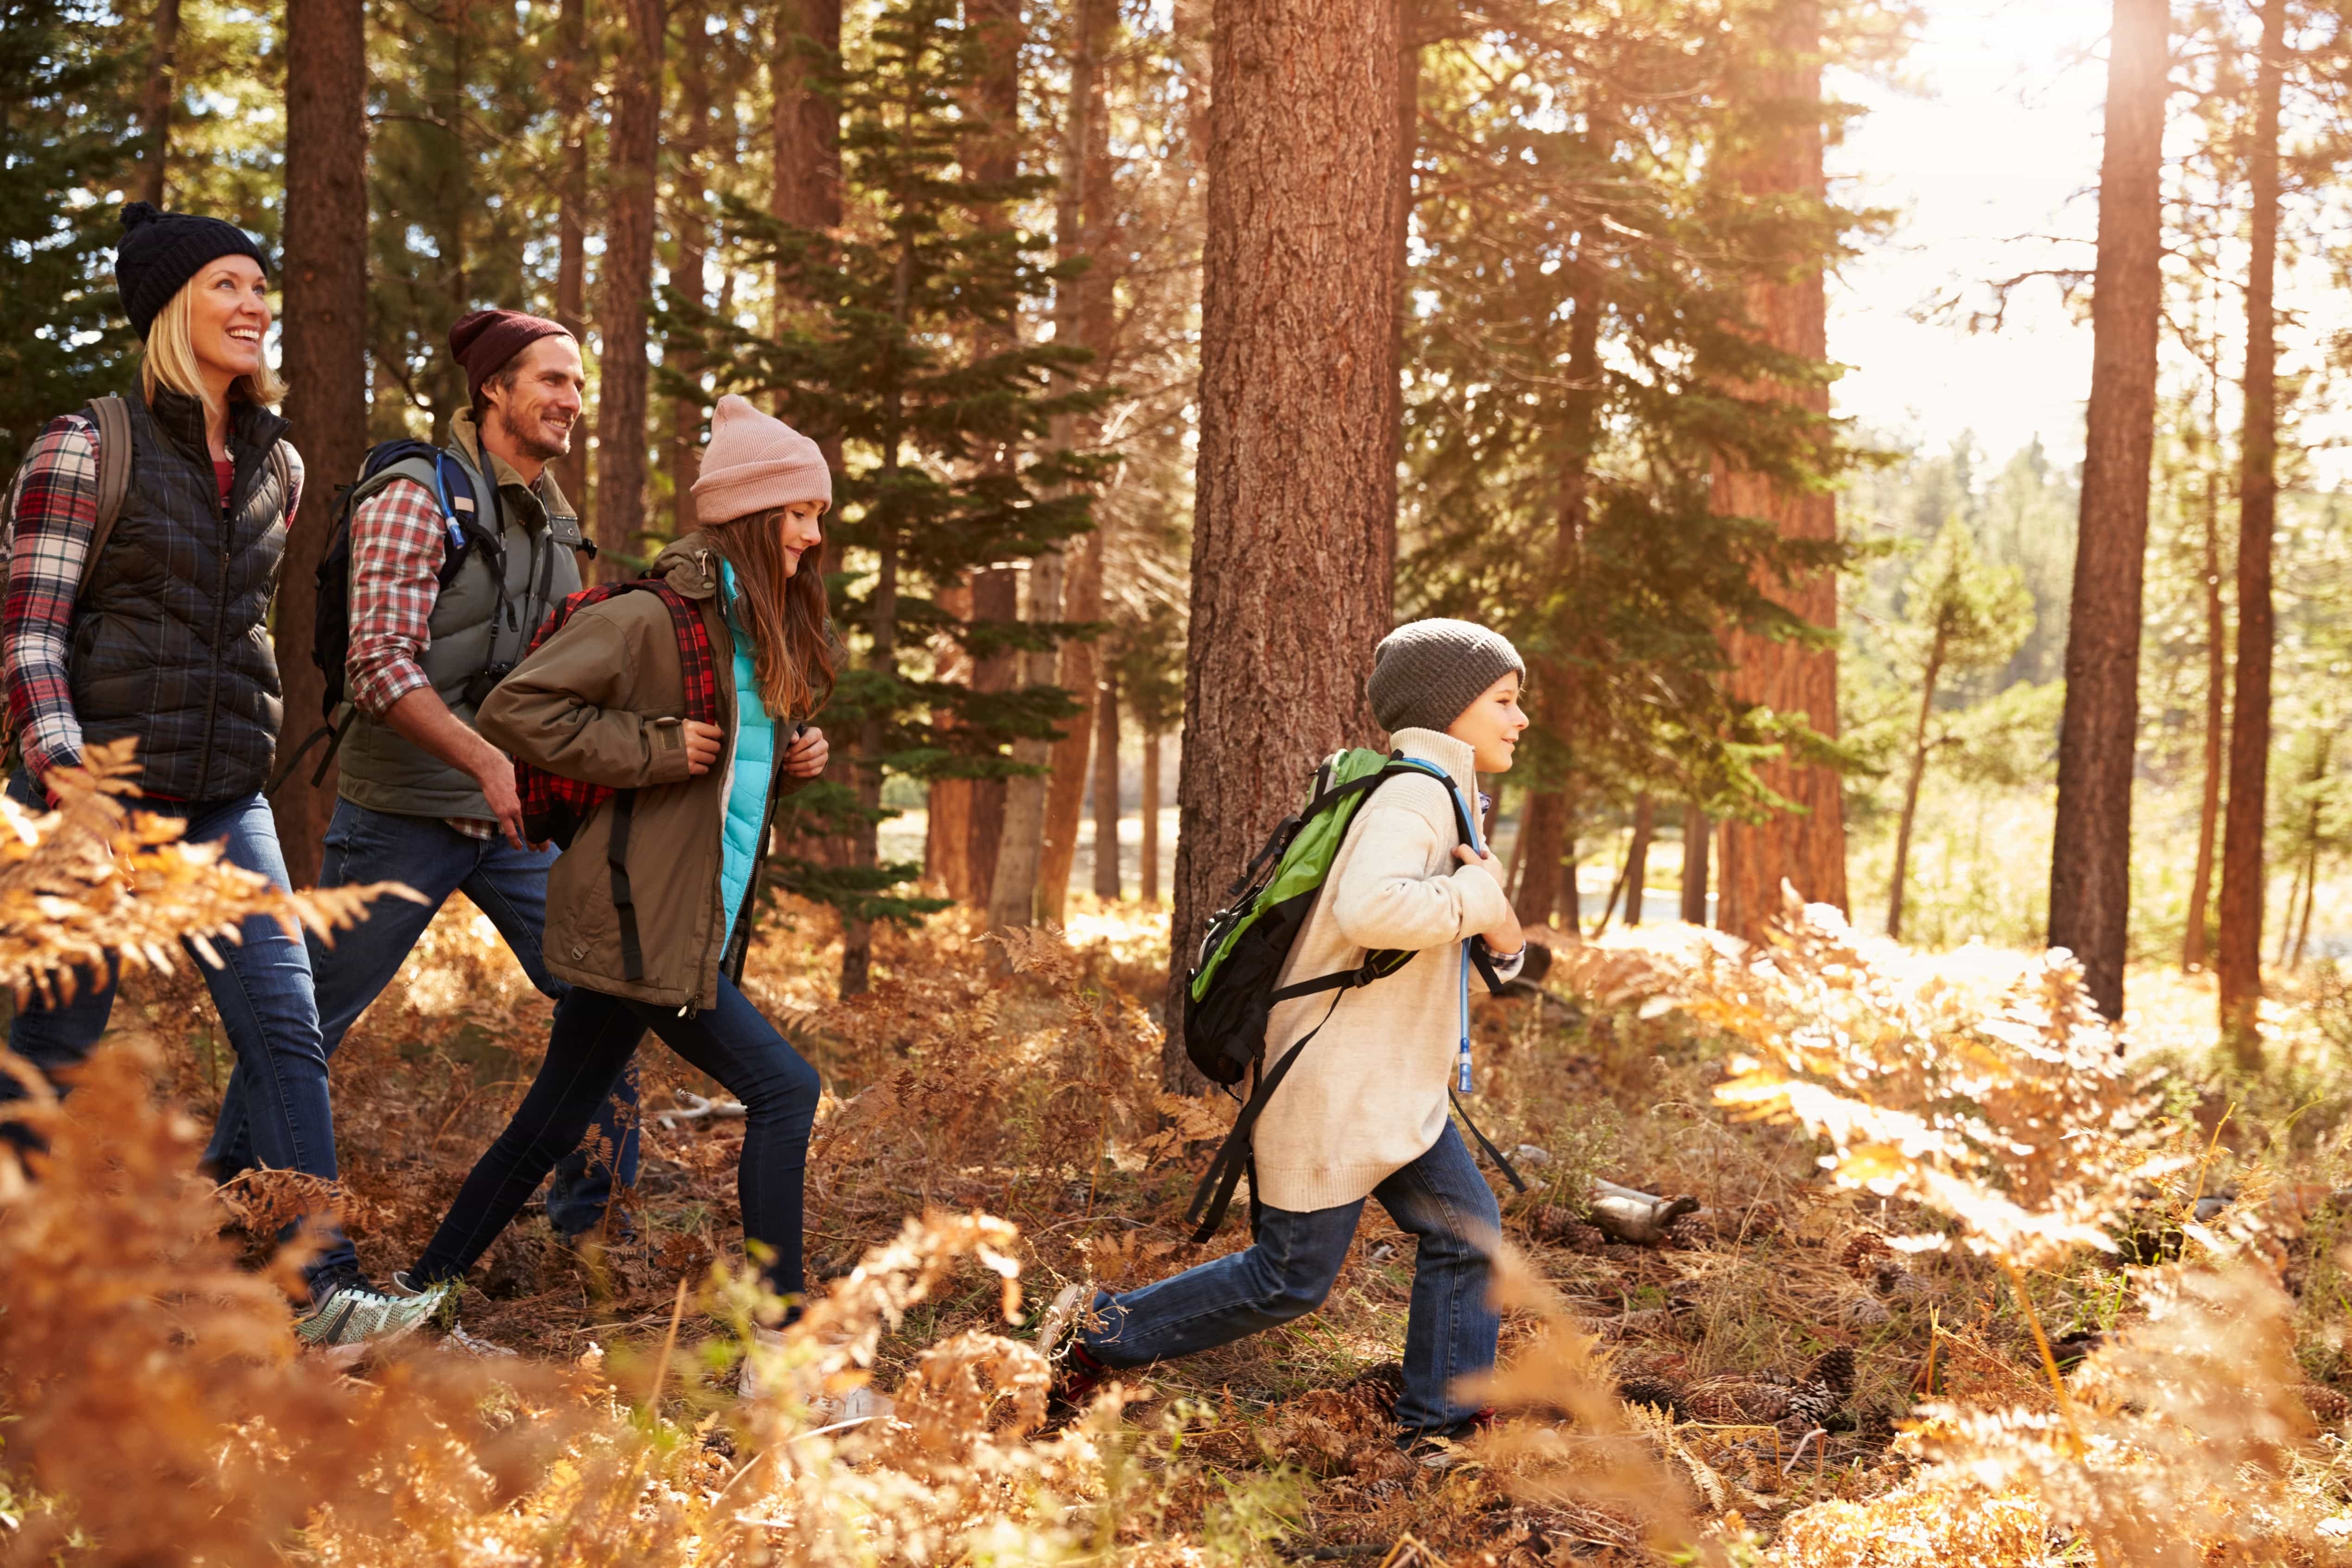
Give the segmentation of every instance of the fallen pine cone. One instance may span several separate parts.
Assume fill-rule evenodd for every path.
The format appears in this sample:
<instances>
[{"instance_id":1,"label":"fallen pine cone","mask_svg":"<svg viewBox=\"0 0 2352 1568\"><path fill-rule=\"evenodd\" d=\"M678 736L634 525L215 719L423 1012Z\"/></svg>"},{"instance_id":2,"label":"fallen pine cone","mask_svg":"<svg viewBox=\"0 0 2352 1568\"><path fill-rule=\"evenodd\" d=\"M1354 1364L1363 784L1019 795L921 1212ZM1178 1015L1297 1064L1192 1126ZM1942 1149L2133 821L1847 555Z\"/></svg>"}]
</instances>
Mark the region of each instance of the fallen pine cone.
<instances>
[{"instance_id":1,"label":"fallen pine cone","mask_svg":"<svg viewBox=\"0 0 2352 1568\"><path fill-rule=\"evenodd\" d=\"M1601 1231L1580 1216L1573 1209L1562 1205L1545 1205L1536 1214L1530 1228L1538 1240L1564 1246L1575 1253L1598 1256L1602 1252L1606 1240Z\"/></svg>"},{"instance_id":2,"label":"fallen pine cone","mask_svg":"<svg viewBox=\"0 0 2352 1568\"><path fill-rule=\"evenodd\" d=\"M2352 1414L2352 1400L2340 1391L2326 1384L2305 1383L2297 1389L2314 1419L2325 1426L2336 1426Z\"/></svg>"},{"instance_id":3,"label":"fallen pine cone","mask_svg":"<svg viewBox=\"0 0 2352 1568\"><path fill-rule=\"evenodd\" d=\"M1864 1230L1850 1237L1841 1253L1842 1268L1882 1296L1917 1300L1930 1293L1929 1286L1912 1272L1906 1261L1878 1233Z\"/></svg>"}]
</instances>

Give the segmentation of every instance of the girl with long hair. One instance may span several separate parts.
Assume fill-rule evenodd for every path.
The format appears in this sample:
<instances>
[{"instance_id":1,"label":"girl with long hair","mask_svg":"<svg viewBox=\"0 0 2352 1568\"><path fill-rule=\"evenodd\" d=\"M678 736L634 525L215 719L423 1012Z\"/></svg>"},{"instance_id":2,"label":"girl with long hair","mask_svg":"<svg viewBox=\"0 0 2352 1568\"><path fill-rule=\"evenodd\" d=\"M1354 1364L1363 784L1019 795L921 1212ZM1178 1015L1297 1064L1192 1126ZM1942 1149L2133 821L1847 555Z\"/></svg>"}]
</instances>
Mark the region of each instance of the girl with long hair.
<instances>
[{"instance_id":1,"label":"girl with long hair","mask_svg":"<svg viewBox=\"0 0 2352 1568\"><path fill-rule=\"evenodd\" d=\"M692 719L691 685L702 679L662 594L629 591L580 605L481 704L480 731L514 756L552 774L619 792L591 808L549 876L547 966L572 988L558 1005L544 1063L509 1125L478 1163L404 1284L420 1289L461 1279L586 1131L646 1029L740 1099L748 1113L738 1178L743 1225L772 1290L789 1300L803 1293L803 1197L807 1143L818 1099L818 1075L738 989L771 822L779 799L824 772L828 745L806 722L832 694L835 663L824 589L822 516L831 501L831 477L817 445L736 396L720 399L694 496L702 527L663 550L649 573L693 607L710 651L719 724Z\"/></svg>"}]
</instances>

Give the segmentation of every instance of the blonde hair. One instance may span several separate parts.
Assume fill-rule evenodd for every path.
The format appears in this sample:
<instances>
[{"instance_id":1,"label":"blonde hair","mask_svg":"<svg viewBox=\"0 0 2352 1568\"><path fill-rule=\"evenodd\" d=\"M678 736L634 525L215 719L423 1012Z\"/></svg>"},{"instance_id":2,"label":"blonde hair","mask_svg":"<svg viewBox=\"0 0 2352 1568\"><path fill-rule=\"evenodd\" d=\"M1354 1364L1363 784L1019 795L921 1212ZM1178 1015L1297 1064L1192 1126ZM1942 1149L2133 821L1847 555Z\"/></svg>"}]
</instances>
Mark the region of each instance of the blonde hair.
<instances>
[{"instance_id":1,"label":"blonde hair","mask_svg":"<svg viewBox=\"0 0 2352 1568\"><path fill-rule=\"evenodd\" d=\"M141 370L142 388L151 404L160 385L210 405L193 340L193 292L194 279L179 289L153 320L143 349ZM274 407L286 396L287 386L265 362L257 373L239 376L232 386L230 395L266 407Z\"/></svg>"}]
</instances>

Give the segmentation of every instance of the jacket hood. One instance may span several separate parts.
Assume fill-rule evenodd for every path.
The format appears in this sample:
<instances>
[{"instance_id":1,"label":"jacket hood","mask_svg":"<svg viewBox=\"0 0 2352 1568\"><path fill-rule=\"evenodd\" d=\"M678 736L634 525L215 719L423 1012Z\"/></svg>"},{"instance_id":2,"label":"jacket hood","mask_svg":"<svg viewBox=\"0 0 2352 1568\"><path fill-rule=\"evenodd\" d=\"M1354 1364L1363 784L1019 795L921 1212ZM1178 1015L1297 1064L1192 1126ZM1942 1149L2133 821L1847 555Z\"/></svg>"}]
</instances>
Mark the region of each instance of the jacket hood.
<instances>
[{"instance_id":1,"label":"jacket hood","mask_svg":"<svg viewBox=\"0 0 2352 1568\"><path fill-rule=\"evenodd\" d=\"M660 577L684 596L697 600L715 597L720 585L720 552L716 543L698 529L671 542L656 556L647 574Z\"/></svg>"}]
</instances>

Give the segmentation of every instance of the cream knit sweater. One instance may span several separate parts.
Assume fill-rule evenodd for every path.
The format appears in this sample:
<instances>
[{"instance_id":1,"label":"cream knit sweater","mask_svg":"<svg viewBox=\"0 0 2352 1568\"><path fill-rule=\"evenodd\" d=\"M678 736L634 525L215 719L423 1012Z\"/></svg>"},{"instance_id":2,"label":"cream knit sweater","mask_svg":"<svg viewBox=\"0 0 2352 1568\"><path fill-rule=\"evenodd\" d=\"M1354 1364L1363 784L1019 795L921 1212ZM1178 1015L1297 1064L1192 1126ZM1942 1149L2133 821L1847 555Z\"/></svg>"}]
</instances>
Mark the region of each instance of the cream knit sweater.
<instances>
[{"instance_id":1,"label":"cream knit sweater","mask_svg":"<svg viewBox=\"0 0 2352 1568\"><path fill-rule=\"evenodd\" d=\"M1283 984L1359 965L1368 949L1401 949L1420 953L1398 973L1346 993L1265 1106L1253 1136L1257 1195L1273 1207L1298 1213L1334 1207L1364 1198L1387 1176L1427 1152L1444 1131L1459 1038L1462 941L1502 922L1509 909L1503 889L1486 869L1454 859L1460 834L1444 786L1435 779L1404 776L1381 784L1361 805L1284 971ZM1406 728L1391 735L1391 748L1444 768L1475 813L1477 800L1473 748L1439 731ZM1332 1010L1327 993L1279 1004L1269 1017L1266 1060L1276 1063Z\"/></svg>"}]
</instances>

